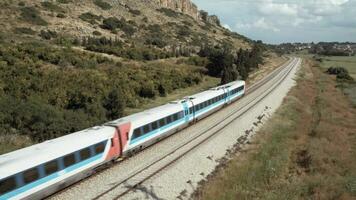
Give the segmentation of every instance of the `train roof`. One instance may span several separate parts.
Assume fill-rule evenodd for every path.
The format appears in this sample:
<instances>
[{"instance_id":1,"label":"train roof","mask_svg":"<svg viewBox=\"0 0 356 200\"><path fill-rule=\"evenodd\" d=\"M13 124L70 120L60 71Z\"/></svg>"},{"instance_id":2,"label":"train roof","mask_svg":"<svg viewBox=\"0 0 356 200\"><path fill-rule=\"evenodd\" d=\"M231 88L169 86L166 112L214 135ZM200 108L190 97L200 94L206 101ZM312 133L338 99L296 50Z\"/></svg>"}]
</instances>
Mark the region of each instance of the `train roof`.
<instances>
[{"instance_id":1,"label":"train roof","mask_svg":"<svg viewBox=\"0 0 356 200\"><path fill-rule=\"evenodd\" d=\"M127 123L139 123L139 125L149 123L156 119L156 120L167 116L180 111L183 110L181 103L189 99L193 100L193 99L204 101L209 98L211 98L212 95L217 94L220 92L223 92L223 88L226 88L231 87L237 85L237 88L238 87L245 84L245 82L243 81L236 81L218 87L212 88L209 90L204 91L200 93L190 96L184 98L179 100L173 101L164 105L150 109L118 119L107 123L105 124L116 126Z\"/></svg>"},{"instance_id":2,"label":"train roof","mask_svg":"<svg viewBox=\"0 0 356 200\"><path fill-rule=\"evenodd\" d=\"M212 88L209 90L193 95L189 97L191 99L196 101L196 103L204 102L205 101L210 99L215 96L217 96L223 93L224 93L224 89L229 88L235 88L245 85L245 81L235 81L227 84Z\"/></svg>"},{"instance_id":3,"label":"train roof","mask_svg":"<svg viewBox=\"0 0 356 200\"><path fill-rule=\"evenodd\" d=\"M106 123L108 125L114 125L116 126L122 124L129 123L127 122L133 123L146 124L152 122L152 119L159 119L183 110L183 108L180 102L181 101L173 101L169 103L161 106L150 109L134 114L125 117Z\"/></svg>"},{"instance_id":4,"label":"train roof","mask_svg":"<svg viewBox=\"0 0 356 200\"><path fill-rule=\"evenodd\" d=\"M113 127L100 126L91 128L61 137L41 143L25 148L14 151L0 156L0 179L4 178L10 175L15 174L47 162L65 155L95 144L108 139L108 138L112 137L115 131Z\"/></svg>"}]
</instances>

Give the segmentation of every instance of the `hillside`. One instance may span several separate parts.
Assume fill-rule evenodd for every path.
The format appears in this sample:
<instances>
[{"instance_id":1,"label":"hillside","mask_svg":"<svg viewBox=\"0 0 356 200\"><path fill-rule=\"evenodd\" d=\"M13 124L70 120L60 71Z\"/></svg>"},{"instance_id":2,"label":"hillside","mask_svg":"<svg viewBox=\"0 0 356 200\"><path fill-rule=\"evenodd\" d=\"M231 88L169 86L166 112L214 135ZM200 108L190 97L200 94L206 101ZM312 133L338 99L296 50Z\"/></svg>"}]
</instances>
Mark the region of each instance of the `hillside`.
<instances>
[{"instance_id":1,"label":"hillside","mask_svg":"<svg viewBox=\"0 0 356 200\"><path fill-rule=\"evenodd\" d=\"M130 0L110 1L97 0L89 1L66 0L40 1L27 0L15 1L8 1L6 0L1 3L1 24L3 32L13 32L21 35L25 34L29 37L41 39L40 35L45 39L54 38L79 39L80 41L85 37L98 37L103 36L108 38L117 39L123 42L123 47L142 46L163 49L169 52L186 51L189 53L197 53L199 47L209 41L212 45L225 43L233 44L236 48L246 48L250 46L248 40L242 36L231 32L219 26L218 19L213 16L207 16L206 12L201 12L188 0L179 0L161 1L153 0L149 1L145 0L141 0L129 1Z\"/></svg>"},{"instance_id":2,"label":"hillside","mask_svg":"<svg viewBox=\"0 0 356 200\"><path fill-rule=\"evenodd\" d=\"M86 1L70 0L37 1L32 0L5 0L0 2L0 47L0 153L6 152L32 144L57 137L103 123L131 113L158 98L165 97L177 91L185 94L184 90L193 93L219 84L221 76L225 82L240 77L247 78L249 72L255 70L261 63L261 51L253 48L257 45L247 38L221 27L217 16L209 16L207 12L201 11L188 0L137 0L133 1L125 0L90 0ZM243 62L236 59L237 55L244 58ZM215 71L212 76L210 71Z\"/></svg>"}]
</instances>

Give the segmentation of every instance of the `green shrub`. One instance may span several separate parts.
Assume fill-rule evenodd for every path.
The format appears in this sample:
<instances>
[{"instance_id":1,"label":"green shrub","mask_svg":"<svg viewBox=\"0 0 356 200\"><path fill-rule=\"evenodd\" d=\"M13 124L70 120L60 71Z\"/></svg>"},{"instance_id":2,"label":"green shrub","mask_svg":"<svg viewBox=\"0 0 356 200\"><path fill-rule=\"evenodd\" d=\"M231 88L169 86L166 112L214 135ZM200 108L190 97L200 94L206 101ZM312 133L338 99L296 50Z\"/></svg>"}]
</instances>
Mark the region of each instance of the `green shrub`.
<instances>
[{"instance_id":1,"label":"green shrub","mask_svg":"<svg viewBox=\"0 0 356 200\"><path fill-rule=\"evenodd\" d=\"M37 32L35 31L30 28L22 27L18 27L20 28L15 28L15 31L14 32L18 34L22 34L33 35Z\"/></svg>"},{"instance_id":2,"label":"green shrub","mask_svg":"<svg viewBox=\"0 0 356 200\"><path fill-rule=\"evenodd\" d=\"M156 10L158 11L165 14L165 15L169 17L176 18L178 17L180 13L174 11L174 10L166 8L161 8Z\"/></svg>"},{"instance_id":3,"label":"green shrub","mask_svg":"<svg viewBox=\"0 0 356 200\"><path fill-rule=\"evenodd\" d=\"M62 13L58 13L57 16L59 18L67 18L65 17L67 16Z\"/></svg>"},{"instance_id":4,"label":"green shrub","mask_svg":"<svg viewBox=\"0 0 356 200\"><path fill-rule=\"evenodd\" d=\"M96 24L98 23L96 22L101 20L101 17L96 15L89 12L87 12L82 14L78 17L82 20L87 22L91 24Z\"/></svg>"},{"instance_id":5,"label":"green shrub","mask_svg":"<svg viewBox=\"0 0 356 200\"><path fill-rule=\"evenodd\" d=\"M113 17L109 17L111 18L104 19L103 22L102 28L110 30L114 30L118 28L123 26L123 24L122 20L117 19L119 18Z\"/></svg>"},{"instance_id":6,"label":"green shrub","mask_svg":"<svg viewBox=\"0 0 356 200\"><path fill-rule=\"evenodd\" d=\"M112 7L109 3L105 2L102 0L94 0L94 4L101 8L101 9L106 10L110 10Z\"/></svg>"},{"instance_id":7,"label":"green shrub","mask_svg":"<svg viewBox=\"0 0 356 200\"><path fill-rule=\"evenodd\" d=\"M39 12L36 8L32 7L24 7L22 8L21 9L21 19L32 24L37 25L45 26L49 24L43 19L41 17Z\"/></svg>"},{"instance_id":8,"label":"green shrub","mask_svg":"<svg viewBox=\"0 0 356 200\"><path fill-rule=\"evenodd\" d=\"M63 8L53 3L48 1L43 1L45 2L41 2L42 7L50 11L55 12L60 12L64 13L65 12Z\"/></svg>"},{"instance_id":9,"label":"green shrub","mask_svg":"<svg viewBox=\"0 0 356 200\"><path fill-rule=\"evenodd\" d=\"M93 31L93 35L97 36L101 36L102 35L101 32L97 31Z\"/></svg>"},{"instance_id":10,"label":"green shrub","mask_svg":"<svg viewBox=\"0 0 356 200\"><path fill-rule=\"evenodd\" d=\"M348 70L342 67L330 67L327 71L327 73L332 75L336 75L337 79L341 81L343 80L348 81L353 81L353 79L349 74Z\"/></svg>"},{"instance_id":11,"label":"green shrub","mask_svg":"<svg viewBox=\"0 0 356 200\"><path fill-rule=\"evenodd\" d=\"M22 7L26 5L25 4L24 2L19 2L18 5Z\"/></svg>"},{"instance_id":12,"label":"green shrub","mask_svg":"<svg viewBox=\"0 0 356 200\"><path fill-rule=\"evenodd\" d=\"M58 36L58 35L56 31L46 30L48 31L42 30L41 29L40 36L40 37L46 40L51 40L53 38L57 38Z\"/></svg>"},{"instance_id":13,"label":"green shrub","mask_svg":"<svg viewBox=\"0 0 356 200\"><path fill-rule=\"evenodd\" d=\"M137 16L141 15L141 11L140 10L130 9L129 12L136 16Z\"/></svg>"},{"instance_id":14,"label":"green shrub","mask_svg":"<svg viewBox=\"0 0 356 200\"><path fill-rule=\"evenodd\" d=\"M72 2L72 0L57 0L57 2L63 4L67 4Z\"/></svg>"},{"instance_id":15,"label":"green shrub","mask_svg":"<svg viewBox=\"0 0 356 200\"><path fill-rule=\"evenodd\" d=\"M122 30L125 34L130 36L134 34L136 31L136 30L133 25L125 21L127 20L123 19L125 18L119 19L115 17L109 17L111 18L104 19L101 27L105 29L111 30L112 31L116 31L118 28Z\"/></svg>"}]
</instances>

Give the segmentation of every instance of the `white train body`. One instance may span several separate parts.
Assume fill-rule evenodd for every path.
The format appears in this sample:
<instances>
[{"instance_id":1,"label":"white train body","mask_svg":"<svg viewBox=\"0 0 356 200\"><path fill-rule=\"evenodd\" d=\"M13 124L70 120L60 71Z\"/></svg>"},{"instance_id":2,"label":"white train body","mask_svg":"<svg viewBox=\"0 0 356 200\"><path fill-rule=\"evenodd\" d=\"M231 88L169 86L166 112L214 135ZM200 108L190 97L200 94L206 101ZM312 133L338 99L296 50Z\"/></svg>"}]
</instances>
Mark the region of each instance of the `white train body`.
<instances>
[{"instance_id":1,"label":"white train body","mask_svg":"<svg viewBox=\"0 0 356 200\"><path fill-rule=\"evenodd\" d=\"M117 158L131 155L188 126L192 123L205 117L219 109L243 96L245 92L245 81L236 81L230 83L165 105L132 115L110 122L100 126L88 129L22 149L6 154L0 156L0 200L11 199L39 199L52 194L92 174L96 169Z\"/></svg>"}]
</instances>

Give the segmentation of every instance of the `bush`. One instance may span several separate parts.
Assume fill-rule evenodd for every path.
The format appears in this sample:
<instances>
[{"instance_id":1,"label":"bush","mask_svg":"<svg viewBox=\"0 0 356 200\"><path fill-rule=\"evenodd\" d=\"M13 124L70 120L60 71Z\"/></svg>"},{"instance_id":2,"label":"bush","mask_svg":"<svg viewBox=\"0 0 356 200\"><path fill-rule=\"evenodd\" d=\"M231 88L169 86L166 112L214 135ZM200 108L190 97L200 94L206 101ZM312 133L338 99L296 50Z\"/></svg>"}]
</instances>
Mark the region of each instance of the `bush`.
<instances>
[{"instance_id":1,"label":"bush","mask_svg":"<svg viewBox=\"0 0 356 200\"><path fill-rule=\"evenodd\" d=\"M72 2L72 0L57 0L57 2L63 4L67 4Z\"/></svg>"},{"instance_id":2,"label":"bush","mask_svg":"<svg viewBox=\"0 0 356 200\"><path fill-rule=\"evenodd\" d=\"M115 17L109 17L111 18L104 19L103 23L102 28L110 30L114 30L118 28L123 26L123 22L117 18Z\"/></svg>"},{"instance_id":3,"label":"bush","mask_svg":"<svg viewBox=\"0 0 356 200\"><path fill-rule=\"evenodd\" d=\"M342 67L330 67L327 71L327 73L332 75L336 75L337 79L340 80L353 81L353 79L349 74L348 70Z\"/></svg>"},{"instance_id":4,"label":"bush","mask_svg":"<svg viewBox=\"0 0 356 200\"><path fill-rule=\"evenodd\" d=\"M40 37L46 40L51 40L53 38L57 38L58 36L58 35L56 31L46 30L48 31L42 30L41 29L40 36Z\"/></svg>"},{"instance_id":5,"label":"bush","mask_svg":"<svg viewBox=\"0 0 356 200\"><path fill-rule=\"evenodd\" d=\"M62 13L58 13L57 16L59 18L67 18L65 17L67 16Z\"/></svg>"},{"instance_id":6,"label":"bush","mask_svg":"<svg viewBox=\"0 0 356 200\"><path fill-rule=\"evenodd\" d=\"M15 33L20 34L34 35L36 32L30 28L22 27L18 28L15 28Z\"/></svg>"},{"instance_id":7,"label":"bush","mask_svg":"<svg viewBox=\"0 0 356 200\"><path fill-rule=\"evenodd\" d=\"M110 10L112 7L109 3L105 2L102 0L94 0L94 4L101 8L101 9L106 10Z\"/></svg>"},{"instance_id":8,"label":"bush","mask_svg":"<svg viewBox=\"0 0 356 200\"><path fill-rule=\"evenodd\" d=\"M111 30L112 31L116 31L117 28L120 28L125 34L130 36L136 32L136 30L129 22L128 24L124 18L121 19L121 20L115 17L109 17L111 18L104 19L103 24L101 27L105 29Z\"/></svg>"},{"instance_id":9,"label":"bush","mask_svg":"<svg viewBox=\"0 0 356 200\"><path fill-rule=\"evenodd\" d=\"M42 7L43 7L48 10L54 12L60 12L64 13L65 12L63 8L55 4L52 4L54 3L47 1L43 1L45 2L41 2Z\"/></svg>"},{"instance_id":10,"label":"bush","mask_svg":"<svg viewBox=\"0 0 356 200\"><path fill-rule=\"evenodd\" d=\"M166 8L161 8L156 10L158 11L165 14L165 15L169 17L176 18L179 16L179 13L174 11L174 10Z\"/></svg>"},{"instance_id":11,"label":"bush","mask_svg":"<svg viewBox=\"0 0 356 200\"><path fill-rule=\"evenodd\" d=\"M36 8L32 7L24 7L22 8L21 9L21 19L32 24L37 25L45 26L49 24L43 19L41 17L39 12Z\"/></svg>"},{"instance_id":12,"label":"bush","mask_svg":"<svg viewBox=\"0 0 356 200\"><path fill-rule=\"evenodd\" d=\"M101 36L102 35L101 32L97 31L93 31L93 35L97 36Z\"/></svg>"},{"instance_id":13,"label":"bush","mask_svg":"<svg viewBox=\"0 0 356 200\"><path fill-rule=\"evenodd\" d=\"M87 22L91 24L96 24L98 20L99 22L101 19L101 17L96 15L89 12L85 13L84 13L79 16L80 19Z\"/></svg>"},{"instance_id":14,"label":"bush","mask_svg":"<svg viewBox=\"0 0 356 200\"><path fill-rule=\"evenodd\" d=\"M141 15L141 11L140 10L130 9L129 12L136 16L137 16Z\"/></svg>"}]
</instances>

